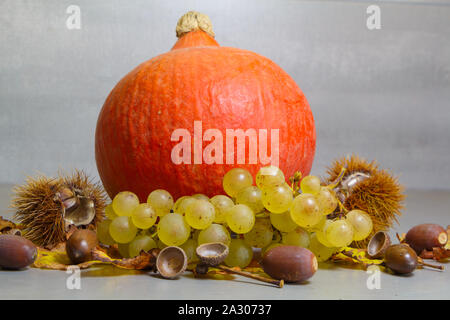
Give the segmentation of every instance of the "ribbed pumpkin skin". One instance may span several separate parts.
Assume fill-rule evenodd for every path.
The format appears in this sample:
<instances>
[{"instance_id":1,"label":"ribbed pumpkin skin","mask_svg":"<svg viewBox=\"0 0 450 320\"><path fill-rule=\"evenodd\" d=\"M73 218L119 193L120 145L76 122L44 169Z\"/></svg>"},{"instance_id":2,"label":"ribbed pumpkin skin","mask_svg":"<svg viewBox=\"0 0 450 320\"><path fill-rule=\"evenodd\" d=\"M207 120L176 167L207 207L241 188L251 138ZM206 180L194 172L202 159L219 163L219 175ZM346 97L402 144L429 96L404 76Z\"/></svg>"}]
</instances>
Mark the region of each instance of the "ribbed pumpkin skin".
<instances>
[{"instance_id":1,"label":"ribbed pumpkin skin","mask_svg":"<svg viewBox=\"0 0 450 320\"><path fill-rule=\"evenodd\" d=\"M306 98L296 84L283 70L270 60L252 52L234 48L214 46L177 48L141 64L122 79L108 96L99 116L96 132L96 161L103 184L111 198L120 191L128 190L135 192L143 202L153 189L167 189L175 197L197 193L203 193L208 195L223 194L222 176L233 167L246 167L254 176L262 164L188 164L175 165L171 159L171 149L179 142L171 140L172 132L178 128L186 128L193 135L194 121L202 121L203 132L209 128L218 129L223 133L225 163L225 153L226 129L266 129L270 138L270 129L279 129L280 152L279 165L288 177L298 170L307 175L311 168L314 155L316 137L313 117ZM204 149L211 142L203 142ZM270 156L270 139L267 152Z\"/></svg>"}]
</instances>

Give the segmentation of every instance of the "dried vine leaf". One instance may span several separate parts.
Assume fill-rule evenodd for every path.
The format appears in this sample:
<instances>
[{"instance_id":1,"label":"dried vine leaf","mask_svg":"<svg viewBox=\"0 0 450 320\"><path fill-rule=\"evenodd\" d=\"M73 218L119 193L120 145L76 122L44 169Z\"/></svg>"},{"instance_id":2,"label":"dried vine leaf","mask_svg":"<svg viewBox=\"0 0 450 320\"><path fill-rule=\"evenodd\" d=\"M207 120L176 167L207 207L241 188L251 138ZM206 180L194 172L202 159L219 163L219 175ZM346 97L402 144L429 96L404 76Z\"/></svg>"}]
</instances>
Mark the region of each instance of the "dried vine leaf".
<instances>
[{"instance_id":1,"label":"dried vine leaf","mask_svg":"<svg viewBox=\"0 0 450 320\"><path fill-rule=\"evenodd\" d=\"M134 258L124 259L115 259L110 257L106 252L96 249L95 248L92 252L93 259L116 266L121 268L135 270L155 270L156 264L156 259L160 251L159 249L153 249L148 252L142 251L140 255Z\"/></svg>"},{"instance_id":2,"label":"dried vine leaf","mask_svg":"<svg viewBox=\"0 0 450 320\"><path fill-rule=\"evenodd\" d=\"M435 247L431 250L423 250L420 255L420 258L425 259L433 259L437 261L446 260L444 259L450 258L450 249L437 247Z\"/></svg>"},{"instance_id":3,"label":"dried vine leaf","mask_svg":"<svg viewBox=\"0 0 450 320\"><path fill-rule=\"evenodd\" d=\"M371 265L379 265L383 264L383 260L376 259L372 259L368 257L366 250L348 247L344 247L337 253L332 256L332 260L338 262L340 261L353 263L362 265L365 269Z\"/></svg>"},{"instance_id":4,"label":"dried vine leaf","mask_svg":"<svg viewBox=\"0 0 450 320\"><path fill-rule=\"evenodd\" d=\"M16 224L10 221L5 219L1 216L0 217L0 234L3 233L4 233L12 229L16 229L17 228Z\"/></svg>"},{"instance_id":5,"label":"dried vine leaf","mask_svg":"<svg viewBox=\"0 0 450 320\"><path fill-rule=\"evenodd\" d=\"M62 270L66 270L73 265L67 255L65 251L65 246L60 245L52 250L47 250L43 248L38 247L38 255L35 261L31 267L43 269ZM75 265L81 269L85 269L95 264L100 264L104 262L100 261L89 261L77 265Z\"/></svg>"}]
</instances>

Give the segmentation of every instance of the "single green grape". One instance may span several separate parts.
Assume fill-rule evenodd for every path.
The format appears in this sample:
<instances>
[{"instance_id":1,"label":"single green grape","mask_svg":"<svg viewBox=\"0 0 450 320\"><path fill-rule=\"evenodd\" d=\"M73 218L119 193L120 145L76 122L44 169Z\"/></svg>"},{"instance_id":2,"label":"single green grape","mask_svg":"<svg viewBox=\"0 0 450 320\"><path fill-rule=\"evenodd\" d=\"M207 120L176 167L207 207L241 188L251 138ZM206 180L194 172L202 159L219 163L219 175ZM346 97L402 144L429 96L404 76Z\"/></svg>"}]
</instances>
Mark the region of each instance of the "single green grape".
<instances>
[{"instance_id":1,"label":"single green grape","mask_svg":"<svg viewBox=\"0 0 450 320\"><path fill-rule=\"evenodd\" d=\"M112 202L112 205L113 209L117 216L131 216L131 215L133 211L139 204L139 199L136 194L133 193L128 191L122 191L124 192L119 192L114 198Z\"/></svg>"},{"instance_id":2,"label":"single green grape","mask_svg":"<svg viewBox=\"0 0 450 320\"><path fill-rule=\"evenodd\" d=\"M233 168L226 173L223 178L223 187L226 193L231 197L235 197L240 190L253 184L253 178L249 171L241 168Z\"/></svg>"},{"instance_id":3,"label":"single green grape","mask_svg":"<svg viewBox=\"0 0 450 320\"><path fill-rule=\"evenodd\" d=\"M184 196L180 198L179 198L174 205L173 210L174 212L182 215L185 216L188 206L197 200L197 199L194 198L189 196Z\"/></svg>"},{"instance_id":4,"label":"single green grape","mask_svg":"<svg viewBox=\"0 0 450 320\"><path fill-rule=\"evenodd\" d=\"M290 232L297 228L298 226L292 219L289 211L287 211L283 213L270 213L270 220L273 226L278 230L282 232Z\"/></svg>"},{"instance_id":5,"label":"single green grape","mask_svg":"<svg viewBox=\"0 0 450 320\"><path fill-rule=\"evenodd\" d=\"M287 233L283 233L282 236L282 243L285 245L290 245L308 248L310 241L310 236L308 232L302 228L301 227L297 227L294 231Z\"/></svg>"},{"instance_id":6,"label":"single green grape","mask_svg":"<svg viewBox=\"0 0 450 320\"><path fill-rule=\"evenodd\" d=\"M234 203L232 199L227 196L223 195L216 195L211 198L210 201L214 206L215 208L215 214L214 223L226 223L226 216L227 210L233 206L234 206Z\"/></svg>"},{"instance_id":7,"label":"single green grape","mask_svg":"<svg viewBox=\"0 0 450 320\"><path fill-rule=\"evenodd\" d=\"M328 243L334 247L339 247L337 248L348 246L353 240L354 233L352 225L348 221L344 220L336 220L329 224L325 231L325 235Z\"/></svg>"},{"instance_id":8,"label":"single green grape","mask_svg":"<svg viewBox=\"0 0 450 320\"><path fill-rule=\"evenodd\" d=\"M309 248L310 251L313 252L316 257L318 262L322 262L327 260L336 252L336 248L331 248L324 245L319 241L316 235L317 234L312 234L311 236Z\"/></svg>"},{"instance_id":9,"label":"single green grape","mask_svg":"<svg viewBox=\"0 0 450 320\"><path fill-rule=\"evenodd\" d=\"M210 226L213 222L215 217L215 208L209 201L203 200L199 200L195 199L197 200L189 205L186 211L185 218L188 224L192 227L196 229L205 229Z\"/></svg>"},{"instance_id":10,"label":"single green grape","mask_svg":"<svg viewBox=\"0 0 450 320\"><path fill-rule=\"evenodd\" d=\"M145 251L146 252L154 248L158 248L156 243L150 236L146 235L138 235L133 241L129 243L129 249L128 249L130 257L135 257L139 255L141 251Z\"/></svg>"},{"instance_id":11,"label":"single green grape","mask_svg":"<svg viewBox=\"0 0 450 320\"><path fill-rule=\"evenodd\" d=\"M301 181L300 186L302 193L306 193L315 195L319 193L321 187L320 183L320 179L315 176L309 175L304 177Z\"/></svg>"},{"instance_id":12,"label":"single green grape","mask_svg":"<svg viewBox=\"0 0 450 320\"><path fill-rule=\"evenodd\" d=\"M109 227L112 221L108 219L106 219L97 224L97 237L99 242L105 245L113 245L115 242L113 238L111 236L109 232Z\"/></svg>"},{"instance_id":13,"label":"single green grape","mask_svg":"<svg viewBox=\"0 0 450 320\"><path fill-rule=\"evenodd\" d=\"M258 187L254 186L250 186L244 188L236 194L236 203L239 204L244 204L251 208L255 214L262 212L265 208L262 202L262 192Z\"/></svg>"},{"instance_id":14,"label":"single green grape","mask_svg":"<svg viewBox=\"0 0 450 320\"><path fill-rule=\"evenodd\" d=\"M168 246L178 246L186 242L190 235L191 229L187 223L182 215L175 213L168 213L162 217L158 224L157 230L157 234L159 238L162 242Z\"/></svg>"},{"instance_id":15,"label":"single green grape","mask_svg":"<svg viewBox=\"0 0 450 320\"><path fill-rule=\"evenodd\" d=\"M338 203L337 199L333 193L326 187L321 187L319 192L316 196L317 201L319 206L319 209L322 215L326 215L331 214L335 210L338 205Z\"/></svg>"},{"instance_id":16,"label":"single green grape","mask_svg":"<svg viewBox=\"0 0 450 320\"><path fill-rule=\"evenodd\" d=\"M285 183L280 185L269 187L263 190L262 195L262 201L265 208L269 211L275 213L283 213L289 210L293 201L293 192L289 186Z\"/></svg>"},{"instance_id":17,"label":"single green grape","mask_svg":"<svg viewBox=\"0 0 450 320\"><path fill-rule=\"evenodd\" d=\"M111 202L110 204L108 204L105 208L105 216L110 220L112 220L118 216L114 211L112 204Z\"/></svg>"},{"instance_id":18,"label":"single green grape","mask_svg":"<svg viewBox=\"0 0 450 320\"><path fill-rule=\"evenodd\" d=\"M130 258L129 249L129 245L128 243L124 244L120 244L119 242L118 246L118 250L122 258Z\"/></svg>"},{"instance_id":19,"label":"single green grape","mask_svg":"<svg viewBox=\"0 0 450 320\"><path fill-rule=\"evenodd\" d=\"M188 263L199 261L199 259L196 253L197 243L194 239L188 239L187 241L180 246L180 248L182 248L186 254L188 261Z\"/></svg>"},{"instance_id":20,"label":"single green grape","mask_svg":"<svg viewBox=\"0 0 450 320\"><path fill-rule=\"evenodd\" d=\"M352 210L345 215L346 221L347 221L351 224L354 230L353 240L358 241L367 238L372 231L373 227L373 223L371 218L369 214L364 211L360 210Z\"/></svg>"},{"instance_id":21,"label":"single green grape","mask_svg":"<svg viewBox=\"0 0 450 320\"><path fill-rule=\"evenodd\" d=\"M256 219L254 226L248 233L244 234L244 240L249 246L259 248L263 248L267 246L272 242L273 236L273 230L269 219L265 218Z\"/></svg>"},{"instance_id":22,"label":"single green grape","mask_svg":"<svg viewBox=\"0 0 450 320\"><path fill-rule=\"evenodd\" d=\"M209 197L204 194L199 193L197 194L192 195L193 198L200 200L204 200L209 201Z\"/></svg>"},{"instance_id":23,"label":"single green grape","mask_svg":"<svg viewBox=\"0 0 450 320\"><path fill-rule=\"evenodd\" d=\"M320 211L319 206L315 197L309 194L301 194L296 197L293 202L290 211L291 217L294 222L300 226L306 228L310 228L319 223L322 217Z\"/></svg>"},{"instance_id":24,"label":"single green grape","mask_svg":"<svg viewBox=\"0 0 450 320\"><path fill-rule=\"evenodd\" d=\"M255 179L256 181L256 185L262 190L266 188L273 187L279 185L281 185L285 183L285 177L283 173L278 167L272 166L268 166L266 167L262 167L258 172Z\"/></svg>"},{"instance_id":25,"label":"single green grape","mask_svg":"<svg viewBox=\"0 0 450 320\"><path fill-rule=\"evenodd\" d=\"M327 228L333 221L329 219L325 219L324 223L321 223L321 227L317 229L315 233L318 241L325 246L332 248L333 246L332 244L328 242L326 235L326 230Z\"/></svg>"},{"instance_id":26,"label":"single green grape","mask_svg":"<svg viewBox=\"0 0 450 320\"><path fill-rule=\"evenodd\" d=\"M130 217L126 216L119 216L112 221L109 227L109 231L111 236L115 242L124 244L132 241L135 237L137 232L137 228L132 222Z\"/></svg>"},{"instance_id":27,"label":"single green grape","mask_svg":"<svg viewBox=\"0 0 450 320\"><path fill-rule=\"evenodd\" d=\"M229 252L227 256L224 261L227 266L232 267L237 267L244 268L248 266L252 260L253 256L253 252L252 248L245 243L242 239L232 239L229 248Z\"/></svg>"},{"instance_id":28,"label":"single green grape","mask_svg":"<svg viewBox=\"0 0 450 320\"><path fill-rule=\"evenodd\" d=\"M181 196L183 197L179 197L174 203L172 210L176 213L180 213L181 207L182 202L186 199L191 198L190 196Z\"/></svg>"},{"instance_id":29,"label":"single green grape","mask_svg":"<svg viewBox=\"0 0 450 320\"><path fill-rule=\"evenodd\" d=\"M219 242L223 243L228 246L229 246L231 239L230 233L228 231L223 225L213 223L207 228L203 230L201 230L198 236L198 245L205 244L203 243Z\"/></svg>"},{"instance_id":30,"label":"single green grape","mask_svg":"<svg viewBox=\"0 0 450 320\"><path fill-rule=\"evenodd\" d=\"M146 203L143 203L136 207L131 216L133 224L138 228L143 229L148 229L154 225L157 219L157 215L155 210L154 210L150 204Z\"/></svg>"},{"instance_id":31,"label":"single green grape","mask_svg":"<svg viewBox=\"0 0 450 320\"><path fill-rule=\"evenodd\" d=\"M152 191L149 195L147 199L147 203L151 205L158 215L159 216L163 216L170 212L174 204L174 202L173 198L169 192L165 190L159 189Z\"/></svg>"},{"instance_id":32,"label":"single green grape","mask_svg":"<svg viewBox=\"0 0 450 320\"><path fill-rule=\"evenodd\" d=\"M227 212L226 219L228 227L234 232L238 234L244 234L250 231L253 227L255 223L255 215L251 209L247 206L243 204L237 204L230 208Z\"/></svg>"}]
</instances>

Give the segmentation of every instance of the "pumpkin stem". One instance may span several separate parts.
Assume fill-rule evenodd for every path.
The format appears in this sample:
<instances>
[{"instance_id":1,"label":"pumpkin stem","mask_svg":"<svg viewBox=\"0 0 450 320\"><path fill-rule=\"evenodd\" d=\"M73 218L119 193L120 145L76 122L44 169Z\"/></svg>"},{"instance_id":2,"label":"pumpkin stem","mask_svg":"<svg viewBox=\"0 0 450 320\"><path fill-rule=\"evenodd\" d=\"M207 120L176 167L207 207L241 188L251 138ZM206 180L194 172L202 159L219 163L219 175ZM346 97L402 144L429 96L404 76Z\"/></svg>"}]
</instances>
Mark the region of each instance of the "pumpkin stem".
<instances>
[{"instance_id":1,"label":"pumpkin stem","mask_svg":"<svg viewBox=\"0 0 450 320\"><path fill-rule=\"evenodd\" d=\"M176 34L179 39L185 34L197 30L201 30L205 32L214 39L215 34L212 29L212 24L210 19L207 15L194 11L189 11L181 17L178 21L176 28Z\"/></svg>"}]
</instances>

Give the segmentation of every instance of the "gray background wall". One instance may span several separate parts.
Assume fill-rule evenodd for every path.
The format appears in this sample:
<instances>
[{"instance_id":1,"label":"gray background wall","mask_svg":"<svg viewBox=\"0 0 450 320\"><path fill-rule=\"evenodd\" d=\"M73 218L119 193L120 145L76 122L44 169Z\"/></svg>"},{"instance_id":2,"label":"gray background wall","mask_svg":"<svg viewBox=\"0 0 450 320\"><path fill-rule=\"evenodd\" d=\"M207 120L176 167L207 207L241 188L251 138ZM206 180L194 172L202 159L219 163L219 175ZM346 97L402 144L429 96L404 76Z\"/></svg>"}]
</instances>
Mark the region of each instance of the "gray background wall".
<instances>
[{"instance_id":1,"label":"gray background wall","mask_svg":"<svg viewBox=\"0 0 450 320\"><path fill-rule=\"evenodd\" d=\"M276 62L292 76L307 96L316 120L318 141L313 173L322 174L326 165L337 156L354 153L379 162L400 176L400 181L410 188L449 189L450 182L450 1L287 1L265 0L202 1L48 0L44 1L0 0L0 182L21 182L26 175L40 172L52 175L59 169L82 168L97 176L94 154L94 135L97 116L107 95L119 79L138 64L169 49L175 41L175 25L180 16L191 9L209 14L220 45L248 49L264 55ZM81 7L82 30L67 30L66 25L66 8L73 3ZM381 7L381 30L366 29L366 8L374 2Z\"/></svg>"}]
</instances>

